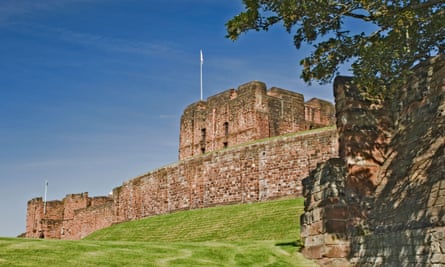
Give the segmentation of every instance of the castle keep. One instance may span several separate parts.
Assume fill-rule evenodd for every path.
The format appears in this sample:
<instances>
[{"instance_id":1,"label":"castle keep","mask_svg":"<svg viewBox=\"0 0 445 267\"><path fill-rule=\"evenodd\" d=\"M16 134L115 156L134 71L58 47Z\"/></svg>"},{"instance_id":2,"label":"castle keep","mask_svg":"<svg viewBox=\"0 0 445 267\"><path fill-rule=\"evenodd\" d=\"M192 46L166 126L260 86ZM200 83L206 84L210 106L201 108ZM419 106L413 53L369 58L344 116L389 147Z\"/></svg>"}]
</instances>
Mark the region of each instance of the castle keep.
<instances>
[{"instance_id":1,"label":"castle keep","mask_svg":"<svg viewBox=\"0 0 445 267\"><path fill-rule=\"evenodd\" d=\"M275 87L267 90L265 83L254 81L240 86L237 90L231 89L210 97L205 101L199 101L188 106L181 117L179 151L179 159L190 157L244 143L249 141L262 139L335 124L335 113L333 105L326 101L314 98L305 103L304 95Z\"/></svg>"},{"instance_id":2,"label":"castle keep","mask_svg":"<svg viewBox=\"0 0 445 267\"><path fill-rule=\"evenodd\" d=\"M40 238L80 239L97 230L121 222L181 210L208 207L225 204L253 202L288 196L302 196L301 180L321 162L337 156L337 135L334 126L334 107L330 102L314 98L304 103L304 95L278 88L266 89L266 84L255 81L240 86L237 90L231 89L188 106L181 117L179 151L179 161L125 182L121 186L114 189L112 195L104 197L89 197L87 193L69 194L62 200L43 202L42 198L36 198L29 201L27 211L26 237Z\"/></svg>"}]
</instances>

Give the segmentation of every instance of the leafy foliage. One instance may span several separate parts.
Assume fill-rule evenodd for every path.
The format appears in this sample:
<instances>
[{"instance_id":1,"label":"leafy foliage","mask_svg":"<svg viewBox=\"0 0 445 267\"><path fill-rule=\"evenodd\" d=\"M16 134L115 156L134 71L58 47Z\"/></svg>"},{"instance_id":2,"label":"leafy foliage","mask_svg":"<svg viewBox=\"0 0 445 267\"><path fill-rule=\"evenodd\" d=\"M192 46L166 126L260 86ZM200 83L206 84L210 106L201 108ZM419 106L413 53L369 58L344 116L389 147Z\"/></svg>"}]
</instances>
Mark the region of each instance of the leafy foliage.
<instances>
[{"instance_id":1,"label":"leafy foliage","mask_svg":"<svg viewBox=\"0 0 445 267\"><path fill-rule=\"evenodd\" d=\"M415 64L435 54L444 52L445 44L445 0L404 0L396 1L384 0L378 1L369 0L243 0L246 10L227 22L227 37L233 40L237 39L241 33L251 30L266 31L273 25L282 22L287 31L294 34L294 44L298 50L304 43L315 45L312 53L299 63L304 67L301 76L307 83L317 79L322 83L331 81L338 72L339 66L350 61L355 78L355 82L364 87L374 89L376 93L385 93L389 84L396 85L404 79L410 72L410 68ZM363 25L372 30L355 33L345 27L345 22Z\"/></svg>"}]
</instances>

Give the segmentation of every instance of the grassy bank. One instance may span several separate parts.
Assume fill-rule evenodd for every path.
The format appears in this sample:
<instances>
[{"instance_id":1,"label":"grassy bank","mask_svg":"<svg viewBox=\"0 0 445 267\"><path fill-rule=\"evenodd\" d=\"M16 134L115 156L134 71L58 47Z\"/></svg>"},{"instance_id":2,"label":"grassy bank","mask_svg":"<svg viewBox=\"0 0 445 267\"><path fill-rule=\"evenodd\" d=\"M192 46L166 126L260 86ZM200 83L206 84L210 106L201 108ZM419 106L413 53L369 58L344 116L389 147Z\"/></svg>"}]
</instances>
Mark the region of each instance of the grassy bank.
<instances>
[{"instance_id":1,"label":"grassy bank","mask_svg":"<svg viewBox=\"0 0 445 267\"><path fill-rule=\"evenodd\" d=\"M88 240L129 241L195 241L224 240L228 241L249 240L282 240L295 241L299 239L299 216L303 211L303 198L263 202L224 206L186 211L152 217L116 225L98 231L87 237Z\"/></svg>"},{"instance_id":2,"label":"grassy bank","mask_svg":"<svg viewBox=\"0 0 445 267\"><path fill-rule=\"evenodd\" d=\"M0 266L191 266L316 266L313 262L306 260L299 253L299 228L298 218L302 211L302 199L289 199L260 203L216 207L205 209L179 212L116 225L99 231L81 241L39 240L4 238L0 239Z\"/></svg>"}]
</instances>

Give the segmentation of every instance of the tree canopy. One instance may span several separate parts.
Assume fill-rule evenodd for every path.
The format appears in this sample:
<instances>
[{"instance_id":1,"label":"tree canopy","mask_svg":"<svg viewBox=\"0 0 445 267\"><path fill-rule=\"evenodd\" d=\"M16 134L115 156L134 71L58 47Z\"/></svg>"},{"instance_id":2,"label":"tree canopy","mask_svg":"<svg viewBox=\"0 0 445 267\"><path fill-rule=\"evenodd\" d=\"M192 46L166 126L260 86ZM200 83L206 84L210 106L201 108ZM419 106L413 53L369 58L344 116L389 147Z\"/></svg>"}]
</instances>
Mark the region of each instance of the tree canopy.
<instances>
[{"instance_id":1,"label":"tree canopy","mask_svg":"<svg viewBox=\"0 0 445 267\"><path fill-rule=\"evenodd\" d=\"M315 47L312 52L299 63L304 67L301 76L306 82L317 81L323 83L331 81L334 76L338 74L339 67L343 64L349 62L355 77L354 81L378 94L385 93L390 84L396 84L405 78L414 64L436 54L443 53L445 48L445 0L404 0L396 1L382 0L378 1L370 0L242 0L246 9L226 23L227 37L235 41L241 34L251 30L266 31L273 25L281 22L289 33L294 34L293 39L297 50L304 44L311 44ZM346 20L350 25L355 23L369 26L372 30L357 33L357 29L348 29L345 25Z\"/></svg>"}]
</instances>

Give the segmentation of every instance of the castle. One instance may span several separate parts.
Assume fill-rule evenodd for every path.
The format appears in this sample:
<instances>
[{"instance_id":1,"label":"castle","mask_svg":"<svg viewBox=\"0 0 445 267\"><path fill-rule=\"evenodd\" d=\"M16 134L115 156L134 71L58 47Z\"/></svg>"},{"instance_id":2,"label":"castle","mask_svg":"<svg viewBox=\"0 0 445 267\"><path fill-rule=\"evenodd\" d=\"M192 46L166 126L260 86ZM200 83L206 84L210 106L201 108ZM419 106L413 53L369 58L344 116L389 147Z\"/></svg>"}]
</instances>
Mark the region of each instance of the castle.
<instances>
[{"instance_id":1,"label":"castle","mask_svg":"<svg viewBox=\"0 0 445 267\"><path fill-rule=\"evenodd\" d=\"M226 204L252 202L288 196L302 196L301 180L319 163L337 155L337 135L334 126L335 120L334 104L315 98L305 102L302 94L274 87L268 90L263 82L254 81L210 97L205 101L200 101L190 105L185 109L180 121L179 161L125 182L120 187L114 188L111 196L91 197L86 193L68 195L62 200L44 202L41 197L29 200L27 208L26 237L35 238L80 239L92 232L116 223L180 210L200 208Z\"/></svg>"},{"instance_id":2,"label":"castle","mask_svg":"<svg viewBox=\"0 0 445 267\"><path fill-rule=\"evenodd\" d=\"M187 108L181 120L180 161L128 181L114 190L111 197L90 198L87 194L68 195L64 200L48 202L46 213L41 197L28 202L26 237L79 239L96 230L115 223L179 210L206 207L223 204L259 201L290 195L296 196L303 195L305 199L304 213L301 217L301 235L304 255L317 261L324 266L445 266L445 55L439 55L423 62L411 70L413 74L403 87L393 93L392 99L371 98L353 85L349 77L337 77L334 82L336 126L327 127L271 137L295 129L306 129L330 124L332 108L325 101L313 100L303 103L300 96L280 89L265 91L263 84L256 82L242 86L237 90L224 92L218 99L227 99L221 107L211 101L195 103ZM235 123L235 115L245 123ZM245 99L242 94L243 90L250 91ZM301 103L295 108L292 103Z\"/></svg>"}]
</instances>

